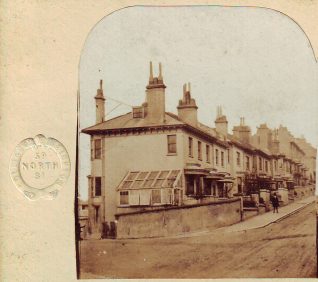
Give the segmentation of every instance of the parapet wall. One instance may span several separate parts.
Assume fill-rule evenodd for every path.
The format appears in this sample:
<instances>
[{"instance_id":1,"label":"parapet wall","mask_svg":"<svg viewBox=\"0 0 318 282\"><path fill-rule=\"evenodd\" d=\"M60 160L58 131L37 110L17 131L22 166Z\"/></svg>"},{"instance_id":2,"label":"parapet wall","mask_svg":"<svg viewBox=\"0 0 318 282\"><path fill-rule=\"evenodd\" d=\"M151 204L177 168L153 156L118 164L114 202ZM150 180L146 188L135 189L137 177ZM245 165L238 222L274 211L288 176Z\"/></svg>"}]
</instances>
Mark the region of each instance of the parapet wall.
<instances>
[{"instance_id":1,"label":"parapet wall","mask_svg":"<svg viewBox=\"0 0 318 282\"><path fill-rule=\"evenodd\" d=\"M314 185L310 185L308 186L295 186L294 191L295 192L294 197L295 200L308 197L314 195L315 193L315 187Z\"/></svg>"},{"instance_id":2,"label":"parapet wall","mask_svg":"<svg viewBox=\"0 0 318 282\"><path fill-rule=\"evenodd\" d=\"M241 221L241 202L239 198L234 198L217 202L177 207L170 207L163 210L162 209L116 214L117 226L117 238L133 238L160 237L182 234L188 232L200 231L209 229L209 230L233 224Z\"/></svg>"}]
</instances>

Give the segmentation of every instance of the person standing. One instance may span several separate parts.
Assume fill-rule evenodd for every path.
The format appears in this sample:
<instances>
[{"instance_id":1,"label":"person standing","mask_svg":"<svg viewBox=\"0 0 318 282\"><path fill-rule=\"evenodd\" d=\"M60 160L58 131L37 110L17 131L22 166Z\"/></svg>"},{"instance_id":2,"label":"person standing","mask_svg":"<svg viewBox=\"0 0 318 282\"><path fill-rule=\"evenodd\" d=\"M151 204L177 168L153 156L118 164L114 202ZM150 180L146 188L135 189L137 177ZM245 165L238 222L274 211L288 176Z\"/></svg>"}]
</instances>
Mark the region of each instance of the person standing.
<instances>
[{"instance_id":1,"label":"person standing","mask_svg":"<svg viewBox=\"0 0 318 282\"><path fill-rule=\"evenodd\" d=\"M271 200L273 207L273 213L275 213L275 210L278 214L279 201L278 197L275 192Z\"/></svg>"}]
</instances>

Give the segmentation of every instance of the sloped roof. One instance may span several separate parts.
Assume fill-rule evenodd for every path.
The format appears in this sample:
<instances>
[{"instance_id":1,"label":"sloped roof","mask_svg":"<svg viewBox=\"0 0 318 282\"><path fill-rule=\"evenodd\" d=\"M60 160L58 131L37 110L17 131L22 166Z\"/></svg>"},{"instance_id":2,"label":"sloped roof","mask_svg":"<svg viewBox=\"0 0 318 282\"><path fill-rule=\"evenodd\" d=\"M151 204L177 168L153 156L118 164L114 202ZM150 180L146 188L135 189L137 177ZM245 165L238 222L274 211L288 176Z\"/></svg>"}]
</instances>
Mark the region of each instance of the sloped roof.
<instances>
[{"instance_id":1,"label":"sloped roof","mask_svg":"<svg viewBox=\"0 0 318 282\"><path fill-rule=\"evenodd\" d=\"M117 190L129 190L152 189L173 188L178 186L178 181L181 175L181 170L177 169L178 170L168 170L146 171L132 171L128 172L124 178L118 186Z\"/></svg>"},{"instance_id":2,"label":"sloped roof","mask_svg":"<svg viewBox=\"0 0 318 282\"><path fill-rule=\"evenodd\" d=\"M137 128L149 127L151 126L174 125L180 125L185 124L185 123L178 119L177 119L169 113L166 113L165 118L165 122L163 123L153 123L148 120L149 119L139 118L132 118L132 113L130 112L123 115L114 118L95 125L84 129L83 128L82 132L87 133L98 131L113 129Z\"/></svg>"},{"instance_id":3,"label":"sloped roof","mask_svg":"<svg viewBox=\"0 0 318 282\"><path fill-rule=\"evenodd\" d=\"M256 148L249 143L243 142L233 135L232 134L228 134L227 137L230 142L244 150L253 151L255 151Z\"/></svg>"},{"instance_id":4,"label":"sloped roof","mask_svg":"<svg viewBox=\"0 0 318 282\"><path fill-rule=\"evenodd\" d=\"M208 138L212 138L215 142L224 147L228 147L228 143L219 139L215 130L204 125L200 123L196 126L191 125L183 121L176 115L172 113L168 112L165 113L165 121L160 123L154 123L144 118L133 118L131 112L125 114L103 122L90 127L86 128L82 130L83 133L92 134L110 130L136 129L149 128L153 127L166 126L181 126L197 134L200 134Z\"/></svg>"}]
</instances>

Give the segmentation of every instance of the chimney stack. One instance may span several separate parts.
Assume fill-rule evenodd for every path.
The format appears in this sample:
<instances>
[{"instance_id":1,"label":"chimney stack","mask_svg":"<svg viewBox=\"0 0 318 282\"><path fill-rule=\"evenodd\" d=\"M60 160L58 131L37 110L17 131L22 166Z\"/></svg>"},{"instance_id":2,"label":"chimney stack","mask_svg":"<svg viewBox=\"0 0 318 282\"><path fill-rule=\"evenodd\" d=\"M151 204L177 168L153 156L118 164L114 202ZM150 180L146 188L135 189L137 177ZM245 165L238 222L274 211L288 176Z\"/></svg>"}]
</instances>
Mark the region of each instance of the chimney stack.
<instances>
[{"instance_id":1,"label":"chimney stack","mask_svg":"<svg viewBox=\"0 0 318 282\"><path fill-rule=\"evenodd\" d=\"M96 124L101 123L105 121L105 99L103 93L103 80L100 80L100 87L101 88L97 89L97 93L95 97L96 109Z\"/></svg>"},{"instance_id":2,"label":"chimney stack","mask_svg":"<svg viewBox=\"0 0 318 282\"><path fill-rule=\"evenodd\" d=\"M198 108L196 104L195 99L191 98L191 87L190 83L183 85L183 99L179 100L179 104L177 108L178 110L178 117L185 122L195 127L196 127L198 122L197 117L197 110Z\"/></svg>"},{"instance_id":3,"label":"chimney stack","mask_svg":"<svg viewBox=\"0 0 318 282\"><path fill-rule=\"evenodd\" d=\"M226 137L228 133L228 122L226 116L222 114L222 108L223 107L219 106L217 108L217 116L215 122L216 131L220 133L224 136Z\"/></svg>"},{"instance_id":4,"label":"chimney stack","mask_svg":"<svg viewBox=\"0 0 318 282\"><path fill-rule=\"evenodd\" d=\"M152 62L150 62L150 69L149 82L146 88L146 100L145 107L146 117L150 123L163 123L165 120L165 90L166 86L164 85L162 71L162 66L159 62L159 73L158 77L153 77L153 69Z\"/></svg>"},{"instance_id":5,"label":"chimney stack","mask_svg":"<svg viewBox=\"0 0 318 282\"><path fill-rule=\"evenodd\" d=\"M234 126L233 129L233 135L241 141L241 142L246 143L251 143L251 131L250 127L245 125L245 119L246 118L242 117L240 119L240 125L238 126Z\"/></svg>"}]
</instances>

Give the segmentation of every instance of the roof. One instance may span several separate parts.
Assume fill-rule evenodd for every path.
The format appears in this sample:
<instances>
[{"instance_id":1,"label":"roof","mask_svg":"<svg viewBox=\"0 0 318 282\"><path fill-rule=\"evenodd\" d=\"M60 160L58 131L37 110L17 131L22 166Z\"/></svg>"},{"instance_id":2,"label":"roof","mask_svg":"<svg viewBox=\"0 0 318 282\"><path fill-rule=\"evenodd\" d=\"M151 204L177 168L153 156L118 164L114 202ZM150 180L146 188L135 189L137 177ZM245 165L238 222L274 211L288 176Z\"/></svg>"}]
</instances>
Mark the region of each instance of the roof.
<instances>
[{"instance_id":1,"label":"roof","mask_svg":"<svg viewBox=\"0 0 318 282\"><path fill-rule=\"evenodd\" d=\"M181 170L158 170L156 171L134 171L128 172L124 178L120 183L117 189L120 190L130 190L151 189L175 188L179 186L179 188L182 184L178 183L181 174Z\"/></svg>"},{"instance_id":2,"label":"roof","mask_svg":"<svg viewBox=\"0 0 318 282\"><path fill-rule=\"evenodd\" d=\"M160 123L154 123L145 118L133 118L131 112L125 114L103 122L90 127L86 128L81 131L84 133L91 134L104 133L108 131L130 129L141 129L145 128L166 127L175 126L182 127L196 134L203 135L203 137L213 139L214 142L224 147L228 147L227 142L218 139L216 131L213 129L200 123L196 127L187 123L183 121L176 115L172 113L168 112L165 113L165 121Z\"/></svg>"},{"instance_id":3,"label":"roof","mask_svg":"<svg viewBox=\"0 0 318 282\"><path fill-rule=\"evenodd\" d=\"M239 147L244 150L251 151L255 151L256 148L250 144L249 143L245 143L244 141L244 143L237 138L233 135L232 134L228 134L227 137L231 143Z\"/></svg>"},{"instance_id":4,"label":"roof","mask_svg":"<svg viewBox=\"0 0 318 282\"><path fill-rule=\"evenodd\" d=\"M87 133L112 129L139 128L154 126L171 125L179 125L186 124L180 120L177 119L170 114L168 113L165 114L165 122L163 123L153 123L148 120L149 119L141 118L132 118L132 113L130 112L125 114L103 122L87 128L83 129L82 132Z\"/></svg>"}]
</instances>

